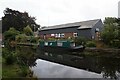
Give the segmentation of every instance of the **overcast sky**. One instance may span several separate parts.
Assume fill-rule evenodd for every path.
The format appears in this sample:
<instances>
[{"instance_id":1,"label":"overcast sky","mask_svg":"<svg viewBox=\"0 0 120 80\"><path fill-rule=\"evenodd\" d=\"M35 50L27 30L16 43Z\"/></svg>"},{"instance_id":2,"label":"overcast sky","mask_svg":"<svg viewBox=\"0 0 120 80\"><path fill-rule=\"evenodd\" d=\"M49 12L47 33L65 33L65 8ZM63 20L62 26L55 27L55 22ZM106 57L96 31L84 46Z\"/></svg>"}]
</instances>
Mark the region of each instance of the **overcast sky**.
<instances>
[{"instance_id":1,"label":"overcast sky","mask_svg":"<svg viewBox=\"0 0 120 80\"><path fill-rule=\"evenodd\" d=\"M104 20L105 17L118 17L118 1L120 1L120 0L0 0L0 19L3 15L4 17L3 10L8 7L9 8L17 10L22 12L27 11L31 17L32 16L36 17L36 22L42 26L47 26L61 24L73 22L77 22L82 21L96 19L100 19Z\"/></svg>"}]
</instances>

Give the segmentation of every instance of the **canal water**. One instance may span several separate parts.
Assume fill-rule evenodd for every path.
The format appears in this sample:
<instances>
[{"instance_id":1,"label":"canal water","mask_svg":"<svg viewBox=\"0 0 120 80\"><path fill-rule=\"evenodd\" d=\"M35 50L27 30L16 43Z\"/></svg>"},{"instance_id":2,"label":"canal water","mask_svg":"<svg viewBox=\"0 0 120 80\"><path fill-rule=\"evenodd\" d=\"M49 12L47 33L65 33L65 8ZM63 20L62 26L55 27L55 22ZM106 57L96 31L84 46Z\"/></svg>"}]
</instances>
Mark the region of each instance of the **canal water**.
<instances>
[{"instance_id":1,"label":"canal water","mask_svg":"<svg viewBox=\"0 0 120 80\"><path fill-rule=\"evenodd\" d=\"M37 63L33 66L30 66L30 67L34 74L37 78L109 78L120 79L120 57L116 55L108 57L102 56L94 56L78 55L80 56L72 55L75 53L69 52L70 53L65 53L61 51L62 52L56 52L52 51L50 52L46 51L42 51L38 49L36 50L31 51L32 49L28 47L23 48L23 46L20 52L26 54L31 53L31 52L37 55L36 58L29 60L30 61L34 62L32 63ZM78 52L74 54L80 54L80 52ZM32 61L33 60L35 61Z\"/></svg>"},{"instance_id":2,"label":"canal water","mask_svg":"<svg viewBox=\"0 0 120 80\"><path fill-rule=\"evenodd\" d=\"M34 70L34 75L38 77L39 78L102 78L102 75L100 74L98 74L94 72L90 72L86 70L74 68L69 66L64 66L66 65L59 64L44 60L40 59L37 59L36 61L37 65L34 67L32 67L33 72Z\"/></svg>"}]
</instances>

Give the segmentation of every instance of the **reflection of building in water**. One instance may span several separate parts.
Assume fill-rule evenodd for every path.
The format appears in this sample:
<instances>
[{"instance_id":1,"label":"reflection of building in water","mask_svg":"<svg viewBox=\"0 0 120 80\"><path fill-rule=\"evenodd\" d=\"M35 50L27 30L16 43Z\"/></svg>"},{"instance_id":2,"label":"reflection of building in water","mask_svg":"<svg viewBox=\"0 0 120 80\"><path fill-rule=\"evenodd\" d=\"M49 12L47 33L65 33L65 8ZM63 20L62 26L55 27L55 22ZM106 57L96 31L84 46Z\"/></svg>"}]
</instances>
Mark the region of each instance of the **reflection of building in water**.
<instances>
[{"instance_id":1,"label":"reflection of building in water","mask_svg":"<svg viewBox=\"0 0 120 80\"><path fill-rule=\"evenodd\" d=\"M63 54L50 53L52 52L48 53L50 52L46 52L49 54L47 56L46 53L42 52L44 53L40 54L40 58L43 59L53 62L54 62L66 65L81 69L93 72L101 74L99 73L101 73L101 69L98 67L99 63L98 64L98 59L92 58L85 58L81 56L82 57L71 55ZM50 55L52 54L52 56Z\"/></svg>"}]
</instances>

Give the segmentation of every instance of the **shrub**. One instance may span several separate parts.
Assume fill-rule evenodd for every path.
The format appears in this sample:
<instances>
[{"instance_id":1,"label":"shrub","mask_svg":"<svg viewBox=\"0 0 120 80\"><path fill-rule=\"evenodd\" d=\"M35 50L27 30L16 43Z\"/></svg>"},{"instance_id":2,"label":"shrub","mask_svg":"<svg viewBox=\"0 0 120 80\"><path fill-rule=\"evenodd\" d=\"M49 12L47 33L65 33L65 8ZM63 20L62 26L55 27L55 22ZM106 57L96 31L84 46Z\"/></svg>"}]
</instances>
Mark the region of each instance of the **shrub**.
<instances>
[{"instance_id":1,"label":"shrub","mask_svg":"<svg viewBox=\"0 0 120 80\"><path fill-rule=\"evenodd\" d=\"M54 38L48 38L48 40L53 41L57 40Z\"/></svg>"},{"instance_id":2,"label":"shrub","mask_svg":"<svg viewBox=\"0 0 120 80\"><path fill-rule=\"evenodd\" d=\"M33 43L37 43L38 42L38 38L34 37L31 37L30 42Z\"/></svg>"},{"instance_id":3,"label":"shrub","mask_svg":"<svg viewBox=\"0 0 120 80\"><path fill-rule=\"evenodd\" d=\"M78 37L73 40L76 44L77 45L85 45L87 40L87 39L83 37Z\"/></svg>"},{"instance_id":4,"label":"shrub","mask_svg":"<svg viewBox=\"0 0 120 80\"><path fill-rule=\"evenodd\" d=\"M5 60L7 62L4 62L8 65L10 65L14 63L15 61L15 60L14 56L10 55L6 57Z\"/></svg>"},{"instance_id":5,"label":"shrub","mask_svg":"<svg viewBox=\"0 0 120 80\"><path fill-rule=\"evenodd\" d=\"M27 40L27 36L24 34L20 34L16 36L16 41L19 42L26 42Z\"/></svg>"},{"instance_id":6,"label":"shrub","mask_svg":"<svg viewBox=\"0 0 120 80\"><path fill-rule=\"evenodd\" d=\"M86 44L87 47L96 47L96 43L93 41L88 41Z\"/></svg>"},{"instance_id":7,"label":"shrub","mask_svg":"<svg viewBox=\"0 0 120 80\"><path fill-rule=\"evenodd\" d=\"M13 50L12 52L10 51L6 48L5 47L2 51L2 56L4 57L5 61L6 64L9 65L14 63L16 59L15 52Z\"/></svg>"}]
</instances>

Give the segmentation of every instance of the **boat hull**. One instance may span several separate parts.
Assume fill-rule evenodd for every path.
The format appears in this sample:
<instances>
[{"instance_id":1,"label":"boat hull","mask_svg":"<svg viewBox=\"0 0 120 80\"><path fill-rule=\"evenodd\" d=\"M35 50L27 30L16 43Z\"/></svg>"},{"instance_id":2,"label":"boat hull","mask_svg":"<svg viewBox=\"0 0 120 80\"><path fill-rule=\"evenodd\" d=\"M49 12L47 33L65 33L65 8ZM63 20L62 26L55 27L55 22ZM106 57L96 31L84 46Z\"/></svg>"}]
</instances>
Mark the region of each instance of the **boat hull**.
<instances>
[{"instance_id":1,"label":"boat hull","mask_svg":"<svg viewBox=\"0 0 120 80\"><path fill-rule=\"evenodd\" d=\"M54 51L61 52L81 52L86 48L84 47L71 47L69 48L57 46L39 46L39 49L43 51L51 51L49 52L53 51L54 53Z\"/></svg>"}]
</instances>

